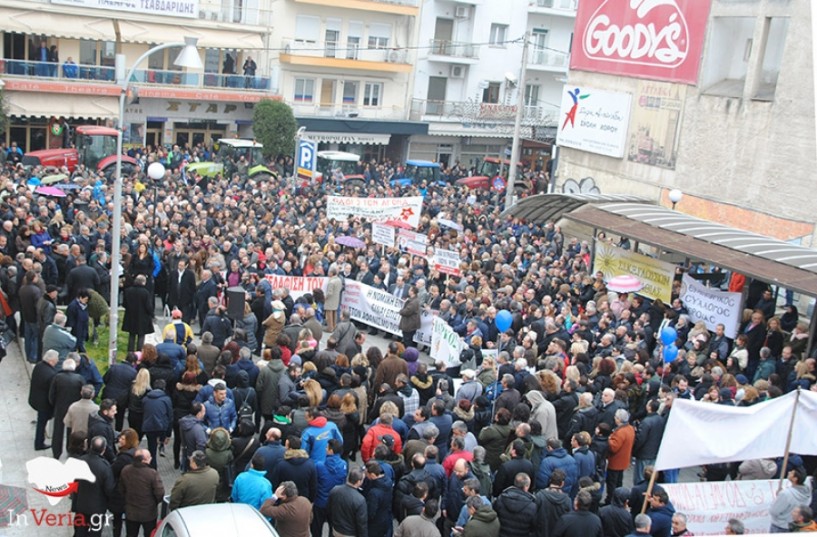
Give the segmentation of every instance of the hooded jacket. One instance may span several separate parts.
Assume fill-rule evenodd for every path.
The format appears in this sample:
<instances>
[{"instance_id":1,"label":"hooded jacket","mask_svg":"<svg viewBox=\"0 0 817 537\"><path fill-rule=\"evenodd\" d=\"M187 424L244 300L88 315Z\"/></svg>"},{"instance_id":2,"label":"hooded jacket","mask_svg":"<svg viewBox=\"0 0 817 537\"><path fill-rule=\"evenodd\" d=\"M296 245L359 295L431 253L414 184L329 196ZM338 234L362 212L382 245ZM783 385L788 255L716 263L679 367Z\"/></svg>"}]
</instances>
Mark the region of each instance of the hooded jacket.
<instances>
[{"instance_id":1,"label":"hooded jacket","mask_svg":"<svg viewBox=\"0 0 817 537\"><path fill-rule=\"evenodd\" d=\"M384 474L381 478L369 480L365 495L367 503L368 525L368 533L372 536L388 535L388 531L393 528L392 505L393 481Z\"/></svg>"},{"instance_id":2,"label":"hooded jacket","mask_svg":"<svg viewBox=\"0 0 817 537\"><path fill-rule=\"evenodd\" d=\"M143 401L143 415L142 432L166 432L171 430L173 418L173 409L171 399L163 390L153 389L147 393Z\"/></svg>"},{"instance_id":3,"label":"hooded jacket","mask_svg":"<svg viewBox=\"0 0 817 537\"><path fill-rule=\"evenodd\" d=\"M537 507L536 520L536 537L549 537L562 515L572 510L572 503L568 494L560 489L547 488L536 492L535 499Z\"/></svg>"},{"instance_id":4,"label":"hooded jacket","mask_svg":"<svg viewBox=\"0 0 817 537\"><path fill-rule=\"evenodd\" d=\"M274 489L284 481L292 481L296 484L299 495L307 498L310 502L314 502L317 494L317 473L315 464L309 457L308 453L302 449L288 449L284 455L284 459L273 469L271 481Z\"/></svg>"},{"instance_id":5,"label":"hooded jacket","mask_svg":"<svg viewBox=\"0 0 817 537\"><path fill-rule=\"evenodd\" d=\"M196 416L188 414L179 420L179 426L182 443L183 457L187 457L195 451L205 449L207 442L207 437L204 425L202 421L196 418Z\"/></svg>"},{"instance_id":6,"label":"hooded jacket","mask_svg":"<svg viewBox=\"0 0 817 537\"><path fill-rule=\"evenodd\" d=\"M500 524L497 512L493 510L490 506L482 506L477 510L464 527L463 537L498 537L500 532Z\"/></svg>"},{"instance_id":7,"label":"hooded jacket","mask_svg":"<svg viewBox=\"0 0 817 537\"><path fill-rule=\"evenodd\" d=\"M316 464L317 480L317 490L314 505L325 509L328 504L329 493L336 485L341 485L345 482L347 473L347 463L341 458L339 454L336 454L326 457L324 461Z\"/></svg>"},{"instance_id":8,"label":"hooded jacket","mask_svg":"<svg viewBox=\"0 0 817 537\"><path fill-rule=\"evenodd\" d=\"M542 434L546 439L553 438L559 438L556 411L552 403L546 400L541 391L533 390L526 393L525 396L532 405L531 419L539 422L542 427Z\"/></svg>"},{"instance_id":9,"label":"hooded jacket","mask_svg":"<svg viewBox=\"0 0 817 537\"><path fill-rule=\"evenodd\" d=\"M285 367L283 361L279 359L274 359L261 366L255 383L255 387L259 400L259 408L262 416L271 416L279 404L279 393L278 389L280 377L285 373Z\"/></svg>"},{"instance_id":10,"label":"hooded jacket","mask_svg":"<svg viewBox=\"0 0 817 537\"><path fill-rule=\"evenodd\" d=\"M565 478L563 490L571 495L578 482L578 465L573 457L563 447L549 451L542 461L536 477L536 487L541 489L549 486L550 477L554 470L560 469L565 472Z\"/></svg>"},{"instance_id":11,"label":"hooded jacket","mask_svg":"<svg viewBox=\"0 0 817 537\"><path fill-rule=\"evenodd\" d=\"M794 508L800 505L809 505L811 502L811 488L806 484L788 487L784 489L779 493L769 509L772 525L781 528L787 529L791 519L791 513Z\"/></svg>"},{"instance_id":12,"label":"hooded jacket","mask_svg":"<svg viewBox=\"0 0 817 537\"><path fill-rule=\"evenodd\" d=\"M257 509L260 509L264 502L272 496L272 489L270 481L266 477L266 470L258 470L250 468L237 476L234 482L231 494L231 498L234 503L245 503L251 505Z\"/></svg>"},{"instance_id":13,"label":"hooded jacket","mask_svg":"<svg viewBox=\"0 0 817 537\"><path fill-rule=\"evenodd\" d=\"M503 537L528 537L535 532L537 507L533 495L516 487L509 487L497 498L494 504L502 531Z\"/></svg>"},{"instance_id":14,"label":"hooded jacket","mask_svg":"<svg viewBox=\"0 0 817 537\"><path fill-rule=\"evenodd\" d=\"M342 436L336 425L330 422L324 416L318 416L309 422L309 426L304 430L301 437L302 449L306 451L311 459L317 463L323 461L326 456L326 447L329 440L333 438L343 442ZM309 497L310 501L314 501L314 497Z\"/></svg>"}]
</instances>

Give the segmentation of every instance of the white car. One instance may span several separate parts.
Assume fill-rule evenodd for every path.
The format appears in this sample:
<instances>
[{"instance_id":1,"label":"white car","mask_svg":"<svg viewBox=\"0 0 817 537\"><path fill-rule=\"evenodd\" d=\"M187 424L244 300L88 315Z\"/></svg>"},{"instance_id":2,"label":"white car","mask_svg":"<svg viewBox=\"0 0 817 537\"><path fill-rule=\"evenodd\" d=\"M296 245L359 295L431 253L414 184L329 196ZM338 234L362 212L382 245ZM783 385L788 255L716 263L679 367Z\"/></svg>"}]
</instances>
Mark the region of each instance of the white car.
<instances>
[{"instance_id":1,"label":"white car","mask_svg":"<svg viewBox=\"0 0 817 537\"><path fill-rule=\"evenodd\" d=\"M209 537L213 536L226 537L250 536L257 537L279 537L279 535L266 519L252 506L245 504L222 503L184 507L171 512L163 519L155 534L156 537Z\"/></svg>"}]
</instances>

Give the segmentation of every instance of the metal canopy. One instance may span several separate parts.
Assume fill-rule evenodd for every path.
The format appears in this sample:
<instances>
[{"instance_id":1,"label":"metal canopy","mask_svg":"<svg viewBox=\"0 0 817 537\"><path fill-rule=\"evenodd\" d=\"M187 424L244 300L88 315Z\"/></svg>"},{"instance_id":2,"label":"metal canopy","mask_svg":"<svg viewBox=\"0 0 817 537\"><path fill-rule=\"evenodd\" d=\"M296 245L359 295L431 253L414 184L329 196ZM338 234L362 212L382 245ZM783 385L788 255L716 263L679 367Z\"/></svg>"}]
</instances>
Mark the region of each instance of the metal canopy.
<instances>
[{"instance_id":1,"label":"metal canopy","mask_svg":"<svg viewBox=\"0 0 817 537\"><path fill-rule=\"evenodd\" d=\"M653 204L649 200L635 196L618 195L553 193L551 194L541 194L524 198L502 213L502 217L511 216L539 223L544 223L550 221L557 221L570 212L584 205L589 204L616 202L629 202L635 204Z\"/></svg>"}]
</instances>

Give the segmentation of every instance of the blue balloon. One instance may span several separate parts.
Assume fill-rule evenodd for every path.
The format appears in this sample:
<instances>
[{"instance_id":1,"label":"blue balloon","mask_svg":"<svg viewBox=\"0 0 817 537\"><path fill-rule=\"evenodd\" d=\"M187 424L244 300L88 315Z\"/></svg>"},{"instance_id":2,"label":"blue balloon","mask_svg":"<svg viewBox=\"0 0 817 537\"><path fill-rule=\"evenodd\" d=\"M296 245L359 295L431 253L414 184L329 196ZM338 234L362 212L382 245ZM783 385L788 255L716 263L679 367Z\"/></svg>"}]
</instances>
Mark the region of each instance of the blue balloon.
<instances>
[{"instance_id":1,"label":"blue balloon","mask_svg":"<svg viewBox=\"0 0 817 537\"><path fill-rule=\"evenodd\" d=\"M495 320L495 325L500 332L504 332L510 328L512 324L513 318L511 313L507 310L502 310L497 313Z\"/></svg>"},{"instance_id":2,"label":"blue balloon","mask_svg":"<svg viewBox=\"0 0 817 537\"><path fill-rule=\"evenodd\" d=\"M672 363L677 358L679 350L674 344L664 346L663 351L663 357L665 363Z\"/></svg>"},{"instance_id":3,"label":"blue balloon","mask_svg":"<svg viewBox=\"0 0 817 537\"><path fill-rule=\"evenodd\" d=\"M662 329L660 336L661 342L666 346L673 344L677 341L677 332L673 327L667 326Z\"/></svg>"}]
</instances>

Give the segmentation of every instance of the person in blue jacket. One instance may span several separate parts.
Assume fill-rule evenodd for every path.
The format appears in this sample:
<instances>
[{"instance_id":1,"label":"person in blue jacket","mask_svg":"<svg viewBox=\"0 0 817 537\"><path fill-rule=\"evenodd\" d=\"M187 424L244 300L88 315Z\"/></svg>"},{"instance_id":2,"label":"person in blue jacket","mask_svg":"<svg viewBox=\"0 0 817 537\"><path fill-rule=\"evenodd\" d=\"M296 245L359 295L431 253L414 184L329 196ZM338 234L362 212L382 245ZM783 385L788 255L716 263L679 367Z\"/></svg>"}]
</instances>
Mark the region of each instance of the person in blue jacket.
<instances>
[{"instance_id":1,"label":"person in blue jacket","mask_svg":"<svg viewBox=\"0 0 817 537\"><path fill-rule=\"evenodd\" d=\"M224 428L231 433L234 431L237 421L237 413L234 401L227 397L227 389L226 385L222 383L218 383L213 388L213 393L205 404L206 411L204 420L207 428L211 430L220 427Z\"/></svg>"},{"instance_id":2,"label":"person in blue jacket","mask_svg":"<svg viewBox=\"0 0 817 537\"><path fill-rule=\"evenodd\" d=\"M549 485L551 473L557 468L562 469L565 473L565 479L563 487L564 491L571 493L574 487L578 482L578 466L575 459L563 448L560 439L552 438L547 441L547 453L541 462L539 471L536 477L536 489L546 489Z\"/></svg>"},{"instance_id":3,"label":"person in blue jacket","mask_svg":"<svg viewBox=\"0 0 817 537\"><path fill-rule=\"evenodd\" d=\"M169 437L172 431L173 412L172 401L165 391L166 383L164 379L158 379L153 382L153 389L148 392L143 400L143 415L142 432L147 436L148 446L152 458L151 465L155 470L157 465L156 458L157 452L160 442L163 446L164 439Z\"/></svg>"},{"instance_id":4,"label":"person in blue jacket","mask_svg":"<svg viewBox=\"0 0 817 537\"><path fill-rule=\"evenodd\" d=\"M596 456L594 452L589 449L592 440L588 432L582 431L573 435L572 440L572 455L577 465L577 478L572 491L567 491L573 498L578 491L578 480L582 477L587 477L594 478L596 466Z\"/></svg>"},{"instance_id":5,"label":"person in blue jacket","mask_svg":"<svg viewBox=\"0 0 817 537\"><path fill-rule=\"evenodd\" d=\"M259 510L264 502L268 499L272 497L272 487L270 481L266 478L265 461L263 454L256 452L253 456L251 460L249 469L239 474L235 479L231 494L232 503L243 503L248 504Z\"/></svg>"},{"instance_id":6,"label":"person in blue jacket","mask_svg":"<svg viewBox=\"0 0 817 537\"><path fill-rule=\"evenodd\" d=\"M327 444L325 460L316 464L317 478L317 492L313 508L313 516L311 524L312 535L323 535L323 525L327 520L327 510L329 494L334 487L345 484L348 466L346 461L341 458L343 443L336 439L330 439Z\"/></svg>"},{"instance_id":7,"label":"person in blue jacket","mask_svg":"<svg viewBox=\"0 0 817 537\"><path fill-rule=\"evenodd\" d=\"M303 432L301 438L302 444L302 448L308 453L310 458L317 463L324 460L327 452L326 447L330 439L334 439L339 440L342 444L342 436L336 425L332 422L329 422L325 417L321 416L317 408L311 407L306 410L306 418L308 422L308 426Z\"/></svg>"}]
</instances>

